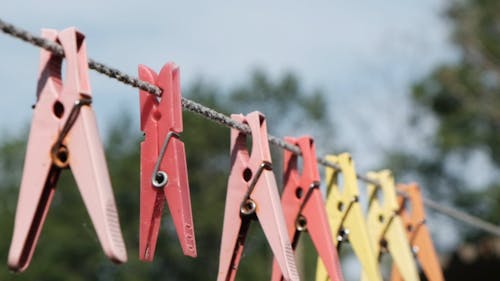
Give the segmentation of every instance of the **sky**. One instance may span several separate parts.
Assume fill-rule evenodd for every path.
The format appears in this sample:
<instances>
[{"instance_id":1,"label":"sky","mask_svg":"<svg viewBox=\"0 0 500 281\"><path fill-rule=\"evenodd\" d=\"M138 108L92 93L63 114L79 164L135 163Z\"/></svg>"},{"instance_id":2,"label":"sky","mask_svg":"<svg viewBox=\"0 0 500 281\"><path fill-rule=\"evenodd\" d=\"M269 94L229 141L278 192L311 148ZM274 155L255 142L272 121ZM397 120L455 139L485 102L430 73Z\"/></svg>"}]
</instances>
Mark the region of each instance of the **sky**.
<instances>
[{"instance_id":1,"label":"sky","mask_svg":"<svg viewBox=\"0 0 500 281\"><path fill-rule=\"evenodd\" d=\"M166 61L175 61L181 68L181 84L186 85L200 77L227 88L240 84L254 68L261 68L276 79L285 71L292 71L298 75L308 89L322 89L328 96L328 110L335 123L335 134L340 147L348 147L354 155L364 159L359 165L366 169L376 167L387 148L392 148L394 144L419 149L422 142L417 138L404 138L410 134L405 125L411 108L409 87L438 65L455 60L457 53L450 41L450 26L443 16L444 0L405 1L318 1L314 4L294 3L287 1L252 1L236 4L218 0L205 3L186 1L179 3L144 1L137 3L130 1L87 1L84 7L66 1L20 1L4 3L0 15L5 20L38 35L41 28L61 29L74 25L86 35L89 57L117 68L129 74L136 75L138 64L144 64L158 70ZM28 123L31 117L30 106L34 103L39 49L6 36L0 36L0 79L5 91L0 129L5 135ZM138 91L91 71L91 82L99 125L103 133L119 111L131 111L138 117ZM415 135L422 136L432 133L432 122Z\"/></svg>"},{"instance_id":2,"label":"sky","mask_svg":"<svg viewBox=\"0 0 500 281\"><path fill-rule=\"evenodd\" d=\"M393 128L402 128L406 118L392 118L396 115L402 117L409 112L409 86L429 72L436 65L454 59L456 53L449 41L450 26L442 16L443 0L405 1L318 1L313 5L304 3L290 3L286 1L252 1L248 3L230 4L220 0L194 4L190 1L158 4L152 1L128 4L115 1L87 1L84 7L65 1L24 1L8 2L3 5L1 18L38 35L41 28L62 29L69 26L75 26L86 35L88 53L89 57L136 76L139 62L158 70L166 61L175 61L181 68L182 86L201 77L224 87L231 87L245 80L255 67L263 69L275 78L285 71L293 71L301 78L306 88L319 88L329 96L328 108L336 122L335 129L339 145L348 147L366 156L366 148L387 146L402 136L393 132ZM0 129L12 131L31 120L30 106L34 101L39 52L37 48L5 36L0 36L0 57L3 62L0 71L0 82L8 94L4 96L4 104L13 104L2 108L2 114L11 118L0 118ZM95 108L103 131L119 110L130 110L138 114L138 91L92 71L91 78ZM380 154L366 157L362 165L367 168L372 167L379 161ZM365 137L371 137L368 145Z\"/></svg>"},{"instance_id":3,"label":"sky","mask_svg":"<svg viewBox=\"0 0 500 281\"><path fill-rule=\"evenodd\" d=\"M36 34L43 28L62 29L73 25L86 35L88 56L135 76L138 64L144 64L158 70L166 61L174 61L181 67L181 85L187 85L200 77L226 88L238 85L258 66L277 79L284 71L294 71L304 83L304 87L322 89L328 96L328 110L335 123L335 143L350 150L360 172L379 167L386 150L393 148L422 150L436 126L431 117L417 132L407 124L413 105L410 98L412 84L424 77L438 65L455 61L458 55L450 39L451 26L443 16L445 0L327 1L255 1L235 2L215 0L202 2L186 1L91 1L79 2L54 0L53 1L8 1L2 4L0 18ZM0 84L4 87L0 113L0 132L4 135L14 134L29 123L35 96L39 49L4 35L0 35ZM95 109L102 134L120 111L131 111L138 118L138 90L91 71L90 75ZM450 248L457 241L446 237L438 237L442 248ZM435 219L434 223L449 224L446 220Z\"/></svg>"}]
</instances>

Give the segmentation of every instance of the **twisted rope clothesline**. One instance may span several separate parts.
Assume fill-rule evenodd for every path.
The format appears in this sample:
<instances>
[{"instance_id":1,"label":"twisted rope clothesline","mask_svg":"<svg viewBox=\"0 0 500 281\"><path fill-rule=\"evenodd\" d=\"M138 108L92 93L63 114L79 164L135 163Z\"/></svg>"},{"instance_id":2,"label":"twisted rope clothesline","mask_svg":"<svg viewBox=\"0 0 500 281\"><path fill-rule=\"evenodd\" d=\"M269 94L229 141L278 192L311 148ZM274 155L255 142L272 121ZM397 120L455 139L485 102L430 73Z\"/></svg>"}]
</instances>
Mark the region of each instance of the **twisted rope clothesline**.
<instances>
[{"instance_id":1,"label":"twisted rope clothesline","mask_svg":"<svg viewBox=\"0 0 500 281\"><path fill-rule=\"evenodd\" d=\"M500 227L494 224L451 207L444 206L436 201L423 197L424 205L436 211L463 222L496 236L500 236ZM230 128L236 129L247 134L251 134L250 128L245 124L236 121L224 114L189 99L182 97L182 107L189 112L195 113L209 120ZM105 65L90 58L88 60L89 68L116 80L133 87L141 89L157 96L161 96L162 90L155 85L140 80L136 77L127 74L117 69ZM63 47L56 43L34 35L25 30L19 28L0 19L0 29L7 34L36 46L40 47L60 56L64 56ZM281 139L272 135L268 135L268 139L269 143L292 152L298 155L302 155L299 147L288 143ZM317 157L317 162L321 165L332 168L336 170L340 170L340 166L321 157ZM357 173L356 176L361 181L379 186L380 185L378 181L367 176Z\"/></svg>"}]
</instances>

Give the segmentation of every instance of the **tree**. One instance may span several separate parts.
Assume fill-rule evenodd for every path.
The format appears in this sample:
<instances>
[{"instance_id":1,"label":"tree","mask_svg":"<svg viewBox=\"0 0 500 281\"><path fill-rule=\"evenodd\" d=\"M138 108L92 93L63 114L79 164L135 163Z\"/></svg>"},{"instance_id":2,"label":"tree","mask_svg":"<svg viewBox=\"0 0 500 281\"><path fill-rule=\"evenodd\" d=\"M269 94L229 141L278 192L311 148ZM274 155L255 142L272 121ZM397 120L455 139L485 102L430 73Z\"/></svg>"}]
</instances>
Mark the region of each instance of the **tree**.
<instances>
[{"instance_id":1,"label":"tree","mask_svg":"<svg viewBox=\"0 0 500 281\"><path fill-rule=\"evenodd\" d=\"M107 160L129 258L128 263L118 266L113 264L104 256L73 179L68 171L63 172L31 265L26 272L16 275L5 270L0 270L0 280L35 280L153 280L168 277L168 280L194 280L215 279L217 274L219 249L229 164L229 130L190 113L184 112L184 131L181 136L185 144L198 252L198 259L183 257L169 214L163 217L156 255L153 263L142 263L138 261L139 192L139 143L142 135L138 125L128 113L117 117L107 134L106 149ZM201 80L186 89L184 95L196 101L225 113L234 112L247 112L258 108L267 115L271 132L291 120L297 120L297 127L307 128L307 120L329 125L324 108L323 95L317 91L310 93L301 89L298 78L292 74L286 74L276 81L268 78L267 73L257 71L251 75L249 81L223 95L218 94L218 88ZM0 240L0 252L7 254L12 230L25 147L26 131L21 131L18 136L7 137L0 147L0 172L3 181L0 190L0 229L4 229L4 239ZM254 224L247 238L247 245L238 275L238 280L264 280L270 276L272 256L261 230ZM279 150L273 149L276 177L280 180L281 158Z\"/></svg>"},{"instance_id":2,"label":"tree","mask_svg":"<svg viewBox=\"0 0 500 281\"><path fill-rule=\"evenodd\" d=\"M486 185L472 190L465 183L467 177L478 177L483 175L472 174L464 169L457 173L452 171L449 166L450 159L459 159L465 163L472 153L480 151L491 161L494 171L498 173L500 164L500 2L495 0L454 1L450 4L447 15L453 25L453 39L461 55L457 62L440 66L427 77L415 85L413 91L413 99L416 105L415 117L417 121L424 119L429 115L433 116L437 122L437 129L432 141L432 153L422 156L416 153L396 152L389 155L389 162L402 173L416 173L420 175L428 189L434 195L450 199L453 204L471 213L496 223L500 222L500 179L496 177ZM465 233L465 238L471 242L487 235L471 229ZM500 262L497 258L495 263L498 269Z\"/></svg>"}]
</instances>

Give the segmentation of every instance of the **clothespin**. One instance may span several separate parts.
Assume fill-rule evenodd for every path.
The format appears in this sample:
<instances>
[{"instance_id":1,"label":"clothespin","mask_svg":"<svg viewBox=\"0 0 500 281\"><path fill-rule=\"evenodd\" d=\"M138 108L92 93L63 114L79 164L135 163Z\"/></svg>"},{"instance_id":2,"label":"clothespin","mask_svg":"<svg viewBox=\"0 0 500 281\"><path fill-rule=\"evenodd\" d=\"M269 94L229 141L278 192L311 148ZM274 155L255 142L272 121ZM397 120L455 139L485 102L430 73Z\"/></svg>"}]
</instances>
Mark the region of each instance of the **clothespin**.
<instances>
[{"instance_id":1,"label":"clothespin","mask_svg":"<svg viewBox=\"0 0 500 281\"><path fill-rule=\"evenodd\" d=\"M407 242L405 230L401 219L398 215L399 208L396 197L396 191L392 174L389 170L385 170L378 172L374 172L368 173L368 177L377 181L379 185L368 183L368 189L369 203L367 221L372 240L372 245L374 248L376 255L380 257L383 252L389 252L394 262L402 274L406 281L415 281L419 280L417 268L412 256L411 250ZM377 193L380 190L383 196L382 202L380 202ZM369 280L367 275L363 272L362 280L365 281Z\"/></svg>"},{"instance_id":2,"label":"clothespin","mask_svg":"<svg viewBox=\"0 0 500 281\"><path fill-rule=\"evenodd\" d=\"M348 153L344 153L337 156L331 155L326 156L326 160L339 166L341 170L336 170L327 166L325 170L326 174L327 192L326 207L332 234L336 235L334 241L338 249L342 243L349 241L362 266L363 270L370 281L383 281L378 265L378 258L373 249L363 213L359 201L359 193L354 162ZM318 263L316 277L316 281L322 281L329 280L323 263L318 258ZM340 188L339 177L342 173L343 183Z\"/></svg>"},{"instance_id":3,"label":"clothespin","mask_svg":"<svg viewBox=\"0 0 500 281\"><path fill-rule=\"evenodd\" d=\"M179 139L179 135L183 130L179 68L173 63L166 63L158 74L144 65L139 65L139 79L158 86L163 92L160 100L155 96L145 91L140 90L140 103L141 129L145 135L144 140L141 144L141 178L140 201L140 247L139 258L144 261L152 261L154 256L163 208L166 199L181 246L185 255L193 257L197 256L187 172L185 149L183 142Z\"/></svg>"},{"instance_id":4,"label":"clothespin","mask_svg":"<svg viewBox=\"0 0 500 281\"><path fill-rule=\"evenodd\" d=\"M419 186L415 183L410 184L400 184L396 187L401 194L398 197L400 209L399 214L406 228L407 237L410 245L420 264L426 276L429 281L444 281L444 277L437 255L436 251L433 245L430 233L425 221L425 213L421 194ZM392 269L391 280L394 281L404 280L395 265ZM408 209L408 204L411 204L411 213Z\"/></svg>"},{"instance_id":5,"label":"clothespin","mask_svg":"<svg viewBox=\"0 0 500 281\"><path fill-rule=\"evenodd\" d=\"M61 78L62 58L42 49L41 56L36 104L34 108L32 123L27 148L15 220L14 231L8 259L8 266L14 271L24 271L30 262L55 191L59 175L63 169L71 168L86 207L105 253L114 262L121 263L127 260L126 249L123 240L102 145L99 136L94 112L91 107L91 95L84 35L72 27L59 32L47 29L42 31L42 37L61 44L64 50L66 62L66 72L64 82Z\"/></svg>"},{"instance_id":6,"label":"clothespin","mask_svg":"<svg viewBox=\"0 0 500 281\"><path fill-rule=\"evenodd\" d=\"M337 251L333 242L324 201L320 189L320 178L316 160L316 153L313 139L310 137L293 138L289 137L285 137L285 142L299 146L303 159L303 165L302 170L299 174L298 165L298 158L299 156L287 150L284 151L284 186L281 201L288 229L288 234L292 239L292 248L295 250L302 232L308 232L318 253L318 259L322 260L327 266L328 274L332 280L338 281L343 280ZM271 280L276 281L282 280L282 275L276 262L274 260L272 276Z\"/></svg>"},{"instance_id":7,"label":"clothespin","mask_svg":"<svg viewBox=\"0 0 500 281\"><path fill-rule=\"evenodd\" d=\"M233 114L231 118L239 122L247 124L251 128L252 142L251 155L246 146L247 135L235 129L231 129L231 169L228 181L219 266L218 281L231 281L235 279L239 263L243 251L246 236L251 220L258 219L286 281L292 281L299 280L295 262L295 258L291 247L279 196L275 177L272 171L272 165L267 136L267 128L265 118L260 112L252 112L246 116Z\"/></svg>"}]
</instances>

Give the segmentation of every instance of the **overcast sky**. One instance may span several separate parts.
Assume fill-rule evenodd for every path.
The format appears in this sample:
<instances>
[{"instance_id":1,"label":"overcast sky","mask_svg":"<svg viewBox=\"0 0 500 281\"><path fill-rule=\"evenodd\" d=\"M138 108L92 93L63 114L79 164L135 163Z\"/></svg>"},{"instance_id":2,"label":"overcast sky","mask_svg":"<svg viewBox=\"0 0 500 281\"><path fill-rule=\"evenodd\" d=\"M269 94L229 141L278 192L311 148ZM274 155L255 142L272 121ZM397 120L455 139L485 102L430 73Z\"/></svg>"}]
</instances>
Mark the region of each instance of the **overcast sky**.
<instances>
[{"instance_id":1,"label":"overcast sky","mask_svg":"<svg viewBox=\"0 0 500 281\"><path fill-rule=\"evenodd\" d=\"M2 19L38 34L41 28L62 29L69 26L75 26L86 35L89 57L135 75L139 62L158 70L166 61L175 61L181 68L182 85L187 85L199 76L225 87L234 86L245 80L252 69L258 66L277 78L283 71L290 70L298 74L308 88L319 88L329 95L328 107L336 123L336 143L351 150L360 172L379 167L385 147L421 147L421 138L432 131L432 121L424 132L414 132L405 125L411 106L409 97L411 84L426 75L437 65L455 60L457 53L450 41L450 26L442 15L446 0L327 1L243 1L126 1L92 1L7 1L2 4L0 15ZM3 99L0 110L0 129L4 132L15 132L31 119L31 106L35 100L35 95L39 50L27 44L0 34L0 84L3 88ZM138 117L138 91L91 71L91 82L99 125L103 133L111 119L121 110L130 110Z\"/></svg>"},{"instance_id":2,"label":"overcast sky","mask_svg":"<svg viewBox=\"0 0 500 281\"><path fill-rule=\"evenodd\" d=\"M409 107L409 86L440 63L452 60L457 55L449 40L450 29L442 14L443 0L405 1L319 1L315 4L284 1L251 1L235 4L218 0L205 3L182 1L158 4L154 1L133 1L87 1L84 7L68 1L10 1L2 5L1 18L37 34L41 28L63 28L74 25L86 35L89 56L135 76L139 62L158 70L166 61L175 61L181 68L182 85L187 85L196 78L202 77L225 87L231 87L245 80L252 69L260 67L276 78L285 70L296 72L308 88L320 88L329 95L329 109L336 123L335 131L339 145L349 147L354 154L364 158L359 165L364 168L373 168L380 160L382 148L401 143ZM34 102L39 49L5 36L0 36L0 82L4 88L4 98L0 121L0 129L13 131L31 119L30 105ZM119 110L132 110L137 117L138 107L137 90L116 82L92 71L91 78L95 106L102 131ZM403 145L419 145L417 141Z\"/></svg>"}]
</instances>

